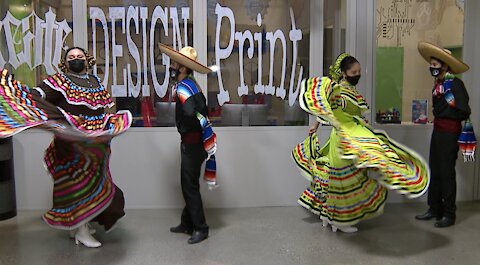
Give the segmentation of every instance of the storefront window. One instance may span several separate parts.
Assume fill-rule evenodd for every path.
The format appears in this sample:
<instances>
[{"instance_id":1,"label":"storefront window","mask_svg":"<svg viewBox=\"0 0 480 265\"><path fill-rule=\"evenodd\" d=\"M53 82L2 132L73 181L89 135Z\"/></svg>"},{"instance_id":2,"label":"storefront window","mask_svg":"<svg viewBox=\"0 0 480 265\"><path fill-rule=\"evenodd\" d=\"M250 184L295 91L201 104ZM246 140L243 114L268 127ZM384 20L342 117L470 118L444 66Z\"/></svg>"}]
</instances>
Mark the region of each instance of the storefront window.
<instances>
[{"instance_id":1,"label":"storefront window","mask_svg":"<svg viewBox=\"0 0 480 265\"><path fill-rule=\"evenodd\" d=\"M462 58L464 16L463 1L447 0L376 0L376 7L377 44L376 53L376 88L375 95L376 117L377 123L424 123L432 120L431 105L431 91L433 84L433 79L428 72L428 65L417 51L417 44L421 41L426 41L448 49L458 58Z\"/></svg>"},{"instance_id":2,"label":"storefront window","mask_svg":"<svg viewBox=\"0 0 480 265\"><path fill-rule=\"evenodd\" d=\"M310 1L268 0L225 0L221 1L209 0L207 4L208 30L207 29L208 64L217 66L219 70L208 75L208 96L209 114L214 126L261 126L284 125L307 125L309 116L298 106L299 81L308 76L309 58Z\"/></svg>"},{"instance_id":3,"label":"storefront window","mask_svg":"<svg viewBox=\"0 0 480 265\"><path fill-rule=\"evenodd\" d=\"M10 0L0 2L0 14L4 18L0 23L0 66L11 70L21 80L31 86L37 85L48 75L59 71L58 64L65 49L74 46L74 37L85 36L85 47L97 58L97 64L92 71L101 78L114 99L116 110L129 109L134 117L133 126L174 126L175 114L175 104L171 89L172 85L167 74L168 57L164 56L157 47L160 42L178 49L187 45L193 45L193 0L140 1L132 0L86 0L87 8L74 1L21 0ZM301 79L309 77L310 49L310 12L311 2L307 0L235 0L207 0L207 65L219 68L207 76L207 98L211 120L215 126L264 126L283 125L292 126L308 124L308 115L299 107L298 98ZM338 53L344 51L345 43L344 1L324 0L324 35L323 52L324 74ZM75 32L74 25L78 27L79 23L73 21L74 13L81 17L84 11L88 28L83 33Z\"/></svg>"},{"instance_id":4,"label":"storefront window","mask_svg":"<svg viewBox=\"0 0 480 265\"><path fill-rule=\"evenodd\" d=\"M92 71L101 78L113 97L116 104L115 109L129 109L134 116L133 126L174 126L174 106L169 80L166 76L166 67L169 63L168 57L163 59L157 44L161 42L179 49L184 46L193 44L193 29L192 0L153 1L97 0L87 0L87 27L86 31L87 49L97 58L97 65ZM74 25L73 14L83 8L74 1L20 0L7 0L0 3L0 68L6 68L13 72L18 79L31 86L39 85L45 77L58 71L58 64L65 50L73 45Z\"/></svg>"},{"instance_id":5,"label":"storefront window","mask_svg":"<svg viewBox=\"0 0 480 265\"><path fill-rule=\"evenodd\" d=\"M175 104L171 91L172 85L169 81L166 69L170 59L163 57L158 47L159 42L172 46L177 49L193 44L193 29L192 0L151 1L99 0L87 0L89 17L88 26L88 42L89 50L93 52L97 60L97 66L94 70L111 90L111 94L115 99L117 109L127 109L131 111L134 117L133 126L142 126L146 127L159 126L175 126Z\"/></svg>"},{"instance_id":6,"label":"storefront window","mask_svg":"<svg viewBox=\"0 0 480 265\"><path fill-rule=\"evenodd\" d=\"M73 41L72 32L72 7L71 2L30 0L4 0L0 2L0 68L5 68L12 72L20 80L30 86L37 86L48 74L52 74L58 71L58 64L65 46L72 45Z\"/></svg>"}]
</instances>

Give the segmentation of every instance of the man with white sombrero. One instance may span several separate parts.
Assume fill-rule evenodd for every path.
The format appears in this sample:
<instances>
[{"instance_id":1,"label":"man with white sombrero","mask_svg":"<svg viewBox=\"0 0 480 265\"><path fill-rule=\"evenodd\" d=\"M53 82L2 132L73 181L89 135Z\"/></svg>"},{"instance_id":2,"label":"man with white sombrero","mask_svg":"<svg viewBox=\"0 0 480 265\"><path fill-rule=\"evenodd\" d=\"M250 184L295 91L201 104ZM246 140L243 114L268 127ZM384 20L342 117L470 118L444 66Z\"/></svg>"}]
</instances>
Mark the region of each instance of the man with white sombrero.
<instances>
[{"instance_id":1,"label":"man with white sombrero","mask_svg":"<svg viewBox=\"0 0 480 265\"><path fill-rule=\"evenodd\" d=\"M471 112L469 105L469 97L463 82L453 74L459 74L467 71L470 67L453 56L450 51L426 42L419 42L418 49L420 54L430 65L429 69L431 74L435 79L432 94L434 125L431 141L429 162L431 177L429 185L428 200L429 210L424 214L415 216L417 220L428 220L436 218L435 227L447 227L455 224L456 214L456 177L455 166L458 153L460 147L466 161L473 159L476 141L471 124L468 120ZM462 131L462 121L466 121Z\"/></svg>"},{"instance_id":2,"label":"man with white sombrero","mask_svg":"<svg viewBox=\"0 0 480 265\"><path fill-rule=\"evenodd\" d=\"M207 106L206 99L193 76L193 71L206 74L212 71L208 68L197 61L197 53L195 49L191 47L184 47L180 51L176 51L168 46L160 44L160 51L170 57L171 63L169 71L171 79L175 81L176 107L176 125L181 137L181 182L182 192L185 202L185 206L182 213L181 222L178 226L170 228L170 231L174 233L182 233L191 234L188 244L194 244L205 240L208 236L209 228L206 222L200 191L199 179L201 175L201 169L202 163L206 160L204 180L206 181L210 188L216 187L216 182L215 171L216 167L214 154L216 150L216 136L211 127L207 114Z\"/></svg>"}]
</instances>

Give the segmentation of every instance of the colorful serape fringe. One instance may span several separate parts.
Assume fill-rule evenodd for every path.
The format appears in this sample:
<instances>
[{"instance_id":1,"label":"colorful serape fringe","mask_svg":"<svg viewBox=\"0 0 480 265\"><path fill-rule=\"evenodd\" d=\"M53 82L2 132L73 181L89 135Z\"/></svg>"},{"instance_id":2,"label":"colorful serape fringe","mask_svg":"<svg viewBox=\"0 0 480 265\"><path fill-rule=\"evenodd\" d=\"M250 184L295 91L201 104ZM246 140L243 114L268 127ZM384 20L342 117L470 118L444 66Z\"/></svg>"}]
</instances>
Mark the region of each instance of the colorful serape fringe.
<instances>
[{"instance_id":1,"label":"colorful serape fringe","mask_svg":"<svg viewBox=\"0 0 480 265\"><path fill-rule=\"evenodd\" d=\"M467 119L464 123L463 129L458 140L459 147L462 153L464 158L464 162L473 161L475 160L476 140L476 139L472 123L471 123L470 119Z\"/></svg>"}]
</instances>

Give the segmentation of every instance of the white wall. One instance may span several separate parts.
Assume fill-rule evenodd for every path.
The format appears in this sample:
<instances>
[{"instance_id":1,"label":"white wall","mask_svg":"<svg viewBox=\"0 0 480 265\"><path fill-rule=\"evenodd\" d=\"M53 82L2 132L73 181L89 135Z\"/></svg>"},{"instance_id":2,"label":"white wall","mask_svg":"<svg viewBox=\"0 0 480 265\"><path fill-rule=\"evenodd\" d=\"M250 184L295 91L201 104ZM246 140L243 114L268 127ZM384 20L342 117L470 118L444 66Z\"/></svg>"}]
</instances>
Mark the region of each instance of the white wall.
<instances>
[{"instance_id":1,"label":"white wall","mask_svg":"<svg viewBox=\"0 0 480 265\"><path fill-rule=\"evenodd\" d=\"M296 205L296 200L308 183L299 173L290 155L292 148L306 137L307 127L265 127L229 128L216 128L219 147L217 155L219 188L209 192L203 184L202 191L206 207L243 207L266 206L287 206ZM180 188L179 136L174 128L134 128L114 140L112 147L111 169L114 180L125 192L127 208L176 208L184 206ZM43 153L51 139L51 134L40 131L28 131L14 137L14 150L17 203L19 209L47 209L51 204L51 193L52 183L43 166ZM423 126L384 126L392 138L410 147L427 158L431 129ZM459 200L471 200L473 193L472 178L465 173L469 169L459 160L458 188ZM327 126L319 129L320 140L325 140L331 131ZM403 197L390 192L389 202L404 201Z\"/></svg>"},{"instance_id":2,"label":"white wall","mask_svg":"<svg viewBox=\"0 0 480 265\"><path fill-rule=\"evenodd\" d=\"M303 190L306 182L299 174L290 156L291 149L306 136L306 127L252 127L248 128L216 128L219 147L217 155L217 172L220 188L213 191L203 190L206 207L237 207L260 206L294 205L297 197ZM180 189L179 135L174 128L134 128L114 140L112 147L111 169L114 180L125 191L127 208L164 208L179 207L183 205ZM51 134L39 131L23 132L14 137L15 170L18 205L18 209L44 209L50 206L52 182L43 167L43 153L51 139ZM327 137L328 131L323 132Z\"/></svg>"}]
</instances>

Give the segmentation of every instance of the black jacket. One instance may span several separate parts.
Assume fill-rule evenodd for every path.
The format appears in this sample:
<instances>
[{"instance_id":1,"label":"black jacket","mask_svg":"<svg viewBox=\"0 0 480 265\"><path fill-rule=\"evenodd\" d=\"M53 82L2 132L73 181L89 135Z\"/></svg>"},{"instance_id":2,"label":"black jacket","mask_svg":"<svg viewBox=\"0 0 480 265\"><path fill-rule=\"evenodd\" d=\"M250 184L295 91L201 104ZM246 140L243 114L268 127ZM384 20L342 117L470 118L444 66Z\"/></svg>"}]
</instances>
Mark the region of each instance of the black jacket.
<instances>
[{"instance_id":1,"label":"black jacket","mask_svg":"<svg viewBox=\"0 0 480 265\"><path fill-rule=\"evenodd\" d=\"M207 106L206 99L200 88L197 87L196 82L190 82L195 84L197 91L184 102L183 103L177 93L176 102L176 123L177 129L180 134L191 132L195 132L202 131L202 126L201 128L200 122L196 115L196 111L206 117L207 117L208 110ZM182 86L182 83L180 83L176 86Z\"/></svg>"},{"instance_id":2,"label":"black jacket","mask_svg":"<svg viewBox=\"0 0 480 265\"><path fill-rule=\"evenodd\" d=\"M441 95L433 96L433 114L435 118L441 118L457 120L465 120L470 116L471 110L468 103L469 101L469 97L465 87L462 81L455 77L452 83L451 90L454 96L455 100L455 107L450 106L445 99L443 94Z\"/></svg>"}]
</instances>

